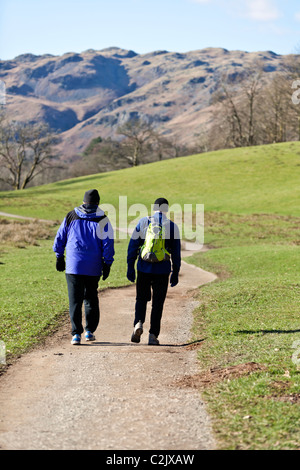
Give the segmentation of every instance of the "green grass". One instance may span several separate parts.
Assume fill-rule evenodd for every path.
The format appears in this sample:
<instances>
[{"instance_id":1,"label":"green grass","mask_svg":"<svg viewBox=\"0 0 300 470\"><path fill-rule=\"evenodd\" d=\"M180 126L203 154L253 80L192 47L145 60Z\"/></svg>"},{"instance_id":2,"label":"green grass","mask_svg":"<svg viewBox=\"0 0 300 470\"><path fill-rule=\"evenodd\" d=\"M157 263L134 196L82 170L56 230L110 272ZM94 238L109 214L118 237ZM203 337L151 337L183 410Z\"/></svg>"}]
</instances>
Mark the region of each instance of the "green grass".
<instances>
[{"instance_id":1,"label":"green grass","mask_svg":"<svg viewBox=\"0 0 300 470\"><path fill-rule=\"evenodd\" d=\"M209 233L219 248L206 253L193 255L189 261L205 269L217 272L221 280L199 290L200 307L195 311L194 338L206 337L199 352L199 360L202 370L213 368L222 369L251 362L261 365L266 369L247 376L223 381L212 385L203 392L209 408L215 418L214 427L221 446L226 449L298 449L300 442L299 417L300 389L300 368L291 360L295 349L292 344L300 338L299 300L300 296L300 260L298 230L291 230L299 225L299 219L272 217L263 218L260 230L256 230L257 216L238 217L227 214L210 214L211 222L215 217L215 224L211 224L213 234Z\"/></svg>"},{"instance_id":2,"label":"green grass","mask_svg":"<svg viewBox=\"0 0 300 470\"><path fill-rule=\"evenodd\" d=\"M127 195L129 204L141 203L150 208L156 197L163 196L168 198L171 205L175 203L181 204L196 203L205 204L206 211L227 211L233 213L267 213L300 216L299 198L300 194L299 178L300 168L300 142L294 142L257 147L225 150L159 162L114 172L77 178L16 192L0 192L0 211L48 219L61 220L70 207L80 204L87 188L98 188L102 203L118 206L120 195Z\"/></svg>"},{"instance_id":3,"label":"green grass","mask_svg":"<svg viewBox=\"0 0 300 470\"><path fill-rule=\"evenodd\" d=\"M84 191L96 187L101 195L101 202L118 206L120 194L128 196L128 206L139 202L149 207L158 196L168 197L170 204L205 204L205 242L215 248L205 253L194 255L189 261L218 274L220 280L200 289L198 293L199 307L195 312L193 332L194 338L204 340L198 354L201 373L207 373L210 369L223 370L253 362L260 365L261 369L249 375L232 376L206 386L201 392L206 401L220 448L229 449L300 449L299 421L300 371L292 360L294 341L300 340L299 297L300 291L299 257L300 187L300 142L250 148L228 150L170 160L121 171L79 178L18 192L0 193L0 211L60 221L70 209L81 203ZM12 356L27 349L41 336L56 328L62 314L67 308L65 276L55 271L54 256L52 252L53 232L48 239L20 250L8 244L1 245L1 315L0 338L5 340ZM116 243L116 260L110 277L103 285L118 286L126 284L126 256L127 240Z\"/></svg>"},{"instance_id":4,"label":"green grass","mask_svg":"<svg viewBox=\"0 0 300 470\"><path fill-rule=\"evenodd\" d=\"M42 241L38 246L31 246L21 249L6 246L5 251L1 253L0 273L1 277L1 338L6 344L8 358L22 352L35 343L37 337L45 334L56 325L56 321L61 313L67 309L66 296L66 291L63 278L59 279L58 275L53 268L54 260L50 253L51 245L49 241Z\"/></svg>"}]
</instances>

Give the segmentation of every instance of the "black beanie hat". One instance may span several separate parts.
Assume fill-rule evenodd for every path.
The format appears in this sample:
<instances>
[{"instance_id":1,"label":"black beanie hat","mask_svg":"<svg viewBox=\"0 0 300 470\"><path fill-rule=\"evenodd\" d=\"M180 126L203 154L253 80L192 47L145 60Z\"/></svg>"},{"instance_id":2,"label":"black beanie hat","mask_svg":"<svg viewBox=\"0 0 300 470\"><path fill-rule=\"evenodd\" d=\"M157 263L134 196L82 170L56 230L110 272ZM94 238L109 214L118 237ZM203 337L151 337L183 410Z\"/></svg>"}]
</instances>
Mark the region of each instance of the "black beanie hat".
<instances>
[{"instance_id":1,"label":"black beanie hat","mask_svg":"<svg viewBox=\"0 0 300 470\"><path fill-rule=\"evenodd\" d=\"M100 197L98 192L96 189L92 189L92 190L87 191L84 196L83 202L87 204L91 204L98 205L100 201Z\"/></svg>"},{"instance_id":2,"label":"black beanie hat","mask_svg":"<svg viewBox=\"0 0 300 470\"><path fill-rule=\"evenodd\" d=\"M169 208L169 203L167 199L163 198L157 198L154 204L154 211L157 211L168 212Z\"/></svg>"}]
</instances>

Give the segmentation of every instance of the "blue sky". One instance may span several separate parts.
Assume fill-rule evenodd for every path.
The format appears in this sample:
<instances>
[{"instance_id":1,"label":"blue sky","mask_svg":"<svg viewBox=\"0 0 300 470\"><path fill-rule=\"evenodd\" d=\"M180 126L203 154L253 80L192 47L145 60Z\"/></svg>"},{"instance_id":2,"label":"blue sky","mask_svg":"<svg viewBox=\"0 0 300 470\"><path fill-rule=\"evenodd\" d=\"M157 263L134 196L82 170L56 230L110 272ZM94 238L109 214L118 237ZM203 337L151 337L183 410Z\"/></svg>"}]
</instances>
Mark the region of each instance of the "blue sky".
<instances>
[{"instance_id":1,"label":"blue sky","mask_svg":"<svg viewBox=\"0 0 300 470\"><path fill-rule=\"evenodd\" d=\"M11 59L18 55L30 52L38 55L47 53L58 55L68 52L81 52L89 48L99 50L108 47L115 46L141 53L163 50L182 52L210 47L221 47L231 50L259 51L272 50L279 54L288 54L300 49L300 0L122 0L0 0L0 56L2 60Z\"/></svg>"}]
</instances>

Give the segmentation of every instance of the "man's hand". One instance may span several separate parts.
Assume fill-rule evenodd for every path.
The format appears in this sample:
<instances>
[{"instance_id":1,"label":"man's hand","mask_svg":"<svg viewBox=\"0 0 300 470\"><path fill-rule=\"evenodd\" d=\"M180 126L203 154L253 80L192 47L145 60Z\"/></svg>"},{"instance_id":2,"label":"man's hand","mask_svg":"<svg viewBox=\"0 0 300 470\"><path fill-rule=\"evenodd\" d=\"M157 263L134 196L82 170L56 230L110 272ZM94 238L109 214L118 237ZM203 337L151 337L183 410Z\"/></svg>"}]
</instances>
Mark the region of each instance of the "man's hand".
<instances>
[{"instance_id":1,"label":"man's hand","mask_svg":"<svg viewBox=\"0 0 300 470\"><path fill-rule=\"evenodd\" d=\"M102 279L103 281L107 279L110 273L111 266L104 263L103 265L102 272L103 272Z\"/></svg>"},{"instance_id":2,"label":"man's hand","mask_svg":"<svg viewBox=\"0 0 300 470\"><path fill-rule=\"evenodd\" d=\"M134 266L129 266L128 264L127 275L127 279L132 282L135 282L135 271Z\"/></svg>"},{"instance_id":3,"label":"man's hand","mask_svg":"<svg viewBox=\"0 0 300 470\"><path fill-rule=\"evenodd\" d=\"M56 259L56 269L57 271L62 272L65 270L65 261L64 256L61 256Z\"/></svg>"},{"instance_id":4,"label":"man's hand","mask_svg":"<svg viewBox=\"0 0 300 470\"><path fill-rule=\"evenodd\" d=\"M178 273L177 271L173 271L171 275L170 280L171 287L173 287L177 285L179 281L178 280Z\"/></svg>"}]
</instances>

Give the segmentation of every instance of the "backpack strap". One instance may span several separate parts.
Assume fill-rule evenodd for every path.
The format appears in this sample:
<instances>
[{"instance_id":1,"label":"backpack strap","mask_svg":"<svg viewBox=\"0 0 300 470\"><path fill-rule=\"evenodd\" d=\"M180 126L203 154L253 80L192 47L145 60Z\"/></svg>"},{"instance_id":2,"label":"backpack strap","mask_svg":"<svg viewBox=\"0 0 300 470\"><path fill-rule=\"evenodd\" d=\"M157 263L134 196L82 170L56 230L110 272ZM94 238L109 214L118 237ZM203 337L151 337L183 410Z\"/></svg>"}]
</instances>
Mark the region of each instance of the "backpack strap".
<instances>
[{"instance_id":1,"label":"backpack strap","mask_svg":"<svg viewBox=\"0 0 300 470\"><path fill-rule=\"evenodd\" d=\"M66 219L66 224L68 227L71 223L72 222L81 218L76 214L75 210L73 210L67 214Z\"/></svg>"}]
</instances>

